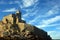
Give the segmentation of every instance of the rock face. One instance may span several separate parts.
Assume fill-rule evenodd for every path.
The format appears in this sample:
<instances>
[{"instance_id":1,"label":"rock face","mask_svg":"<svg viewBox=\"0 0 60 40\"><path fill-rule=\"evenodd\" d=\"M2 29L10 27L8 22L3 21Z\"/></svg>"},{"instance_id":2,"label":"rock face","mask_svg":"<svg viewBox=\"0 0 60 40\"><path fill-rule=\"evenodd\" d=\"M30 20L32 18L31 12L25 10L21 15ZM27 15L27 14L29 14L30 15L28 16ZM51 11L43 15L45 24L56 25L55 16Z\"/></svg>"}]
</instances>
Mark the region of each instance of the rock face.
<instances>
[{"instance_id":1,"label":"rock face","mask_svg":"<svg viewBox=\"0 0 60 40\"><path fill-rule=\"evenodd\" d=\"M11 14L7 16L5 16L2 20L1 22L0 20L0 39L5 40L51 40L51 37L46 33L48 32L43 31L45 30L39 29L36 27L32 25L28 24L23 20L21 18L21 12L19 11L17 11L16 14Z\"/></svg>"}]
</instances>

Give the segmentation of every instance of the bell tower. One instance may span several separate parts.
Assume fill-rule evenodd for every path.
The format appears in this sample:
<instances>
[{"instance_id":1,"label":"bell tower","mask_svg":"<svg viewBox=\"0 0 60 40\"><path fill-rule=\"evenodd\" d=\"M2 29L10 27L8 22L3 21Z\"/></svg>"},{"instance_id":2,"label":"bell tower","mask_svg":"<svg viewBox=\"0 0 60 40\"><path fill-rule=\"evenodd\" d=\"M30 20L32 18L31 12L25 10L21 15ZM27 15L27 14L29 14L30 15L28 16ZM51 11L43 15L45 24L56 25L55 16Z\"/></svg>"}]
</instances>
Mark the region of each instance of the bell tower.
<instances>
[{"instance_id":1,"label":"bell tower","mask_svg":"<svg viewBox=\"0 0 60 40\"><path fill-rule=\"evenodd\" d=\"M16 12L16 16L21 20L21 13L18 9Z\"/></svg>"},{"instance_id":2,"label":"bell tower","mask_svg":"<svg viewBox=\"0 0 60 40\"><path fill-rule=\"evenodd\" d=\"M16 18L17 20L15 21L20 22L21 20L21 13L18 9L16 12Z\"/></svg>"},{"instance_id":3,"label":"bell tower","mask_svg":"<svg viewBox=\"0 0 60 40\"><path fill-rule=\"evenodd\" d=\"M21 12L18 10L17 9L15 16L16 14L16 23L20 22L23 23L27 23L25 21L21 19L22 17L21 16Z\"/></svg>"}]
</instances>

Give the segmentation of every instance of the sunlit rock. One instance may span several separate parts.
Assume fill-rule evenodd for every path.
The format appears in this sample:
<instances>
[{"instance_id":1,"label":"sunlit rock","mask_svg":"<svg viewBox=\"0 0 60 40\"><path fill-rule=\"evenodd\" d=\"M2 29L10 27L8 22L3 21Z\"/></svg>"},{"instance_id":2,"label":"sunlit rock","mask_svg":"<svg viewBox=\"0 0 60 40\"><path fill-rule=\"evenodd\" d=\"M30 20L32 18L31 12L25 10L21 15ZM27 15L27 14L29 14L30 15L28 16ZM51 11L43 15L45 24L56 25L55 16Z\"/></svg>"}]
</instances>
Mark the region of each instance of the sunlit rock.
<instances>
[{"instance_id":1,"label":"sunlit rock","mask_svg":"<svg viewBox=\"0 0 60 40\"><path fill-rule=\"evenodd\" d=\"M0 21L0 39L7 40L51 40L51 38L47 33L46 31L45 33L45 31L34 26L26 23L25 21L21 19L21 12L19 11L17 11L16 14L11 14L3 17L2 21Z\"/></svg>"}]
</instances>

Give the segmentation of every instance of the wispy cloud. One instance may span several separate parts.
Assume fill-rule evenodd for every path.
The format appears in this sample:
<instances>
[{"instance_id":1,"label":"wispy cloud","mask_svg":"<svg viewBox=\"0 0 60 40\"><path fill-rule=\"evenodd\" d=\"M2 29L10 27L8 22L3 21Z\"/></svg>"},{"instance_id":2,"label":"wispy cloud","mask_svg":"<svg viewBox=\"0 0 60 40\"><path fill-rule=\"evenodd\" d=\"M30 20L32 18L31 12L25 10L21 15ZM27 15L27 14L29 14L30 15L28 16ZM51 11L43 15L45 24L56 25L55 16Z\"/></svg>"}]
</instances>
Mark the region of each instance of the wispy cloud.
<instances>
[{"instance_id":1,"label":"wispy cloud","mask_svg":"<svg viewBox=\"0 0 60 40\"><path fill-rule=\"evenodd\" d=\"M52 8L47 11L45 11L47 12L40 16L43 17L51 17L49 16L58 14L59 10L60 10L59 5L54 5Z\"/></svg>"},{"instance_id":2,"label":"wispy cloud","mask_svg":"<svg viewBox=\"0 0 60 40\"><path fill-rule=\"evenodd\" d=\"M54 15L58 13L59 10L59 7L56 5L54 7L52 7L52 9L47 12L47 13L45 13L44 15L39 15L40 17L36 16L36 18L30 21L29 21L30 24L34 23L36 20L39 20L39 19L36 19L41 17L42 18L42 17L48 17L52 15ZM53 18L49 19L47 21L46 20L45 21L43 20L43 23L41 23L42 25L41 25L42 27L47 26L45 24L47 24L49 21L52 20L52 23L56 19L53 20ZM31 16L33 16L36 15L39 12L39 9L34 12L32 12L32 15ZM29 14L27 14L25 16L29 16L30 13ZM43 24L45 22L45 24ZM55 17L58 18L58 17ZM40 26L40 23L39 26ZM35 8L34 9L35 9ZM46 22L45 22L46 21ZM48 26L49 26L49 25Z\"/></svg>"},{"instance_id":3,"label":"wispy cloud","mask_svg":"<svg viewBox=\"0 0 60 40\"><path fill-rule=\"evenodd\" d=\"M16 0L18 1L12 1L14 2L11 1L7 4L20 4L20 1Z\"/></svg>"},{"instance_id":4,"label":"wispy cloud","mask_svg":"<svg viewBox=\"0 0 60 40\"><path fill-rule=\"evenodd\" d=\"M47 20L42 20L42 23L45 24L50 24L55 22L59 20L60 20L60 16L56 16L53 18L51 18Z\"/></svg>"},{"instance_id":5,"label":"wispy cloud","mask_svg":"<svg viewBox=\"0 0 60 40\"><path fill-rule=\"evenodd\" d=\"M56 29L60 30L60 24L58 28L57 26Z\"/></svg>"},{"instance_id":6,"label":"wispy cloud","mask_svg":"<svg viewBox=\"0 0 60 40\"><path fill-rule=\"evenodd\" d=\"M29 13L27 13L22 16L24 17L28 17Z\"/></svg>"},{"instance_id":7,"label":"wispy cloud","mask_svg":"<svg viewBox=\"0 0 60 40\"><path fill-rule=\"evenodd\" d=\"M52 38L53 39L59 39L60 37L59 33L60 35L60 32L58 31L48 31L48 33Z\"/></svg>"},{"instance_id":8,"label":"wispy cloud","mask_svg":"<svg viewBox=\"0 0 60 40\"><path fill-rule=\"evenodd\" d=\"M55 33L57 31L48 31L48 35L52 34L50 33Z\"/></svg>"},{"instance_id":9,"label":"wispy cloud","mask_svg":"<svg viewBox=\"0 0 60 40\"><path fill-rule=\"evenodd\" d=\"M26 14L23 15L23 17L27 17L36 15L37 14L39 10L34 10L36 11L30 10L32 11L26 10ZM32 15L31 16L31 14L32 14Z\"/></svg>"},{"instance_id":10,"label":"wispy cloud","mask_svg":"<svg viewBox=\"0 0 60 40\"><path fill-rule=\"evenodd\" d=\"M40 28L43 27L48 27L46 26L52 23L56 22L60 20L60 16L56 16L56 17L45 20L42 20L42 21L40 25L35 25Z\"/></svg>"},{"instance_id":11,"label":"wispy cloud","mask_svg":"<svg viewBox=\"0 0 60 40\"><path fill-rule=\"evenodd\" d=\"M59 9L59 7L60 6L56 5L54 7L53 6L51 10L50 10L44 15L49 16L50 16L58 13Z\"/></svg>"},{"instance_id":12,"label":"wispy cloud","mask_svg":"<svg viewBox=\"0 0 60 40\"><path fill-rule=\"evenodd\" d=\"M12 8L4 10L1 12L14 12L18 9Z\"/></svg>"},{"instance_id":13,"label":"wispy cloud","mask_svg":"<svg viewBox=\"0 0 60 40\"><path fill-rule=\"evenodd\" d=\"M4 1L0 1L0 4L20 4L20 1L16 0L14 1L10 1L8 2Z\"/></svg>"},{"instance_id":14,"label":"wispy cloud","mask_svg":"<svg viewBox=\"0 0 60 40\"><path fill-rule=\"evenodd\" d=\"M39 0L22 0L23 4L24 7L28 7L33 5Z\"/></svg>"},{"instance_id":15,"label":"wispy cloud","mask_svg":"<svg viewBox=\"0 0 60 40\"><path fill-rule=\"evenodd\" d=\"M40 16L37 17L27 23L31 24L34 23L36 20L40 18Z\"/></svg>"},{"instance_id":16,"label":"wispy cloud","mask_svg":"<svg viewBox=\"0 0 60 40\"><path fill-rule=\"evenodd\" d=\"M25 10L26 12L23 16L23 17L26 17L26 18L30 16L35 16L40 11L39 9L41 8L38 9L38 7L37 7L38 3L37 3L33 6L33 8L30 9L25 9L23 8L23 10ZM38 10L37 9L38 9ZM31 15L32 14L32 15Z\"/></svg>"},{"instance_id":17,"label":"wispy cloud","mask_svg":"<svg viewBox=\"0 0 60 40\"><path fill-rule=\"evenodd\" d=\"M48 27L51 26L49 27L56 26L58 28L59 25L60 27L60 23L58 24L51 24L47 25Z\"/></svg>"}]
</instances>

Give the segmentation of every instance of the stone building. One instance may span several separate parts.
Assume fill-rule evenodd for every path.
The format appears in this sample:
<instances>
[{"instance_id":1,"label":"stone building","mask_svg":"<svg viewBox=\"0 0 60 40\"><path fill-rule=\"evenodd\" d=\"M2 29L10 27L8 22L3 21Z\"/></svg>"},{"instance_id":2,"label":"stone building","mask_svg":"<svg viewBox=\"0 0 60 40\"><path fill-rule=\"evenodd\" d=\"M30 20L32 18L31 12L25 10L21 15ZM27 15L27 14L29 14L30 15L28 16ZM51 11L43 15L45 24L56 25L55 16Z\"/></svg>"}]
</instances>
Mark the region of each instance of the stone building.
<instances>
[{"instance_id":1,"label":"stone building","mask_svg":"<svg viewBox=\"0 0 60 40\"><path fill-rule=\"evenodd\" d=\"M16 11L16 14L11 14L3 17L2 21L0 21L0 37L1 37L7 40L7 39L12 40L18 40L16 39L21 40L51 40L51 37L46 33L48 32L43 31L45 30L39 29L36 27L32 25L28 24L23 20L21 18L21 12L20 11Z\"/></svg>"}]
</instances>

